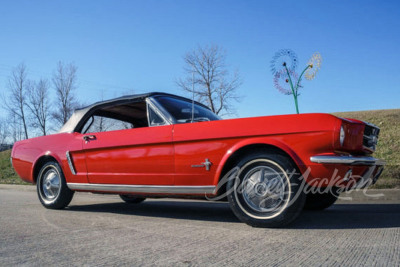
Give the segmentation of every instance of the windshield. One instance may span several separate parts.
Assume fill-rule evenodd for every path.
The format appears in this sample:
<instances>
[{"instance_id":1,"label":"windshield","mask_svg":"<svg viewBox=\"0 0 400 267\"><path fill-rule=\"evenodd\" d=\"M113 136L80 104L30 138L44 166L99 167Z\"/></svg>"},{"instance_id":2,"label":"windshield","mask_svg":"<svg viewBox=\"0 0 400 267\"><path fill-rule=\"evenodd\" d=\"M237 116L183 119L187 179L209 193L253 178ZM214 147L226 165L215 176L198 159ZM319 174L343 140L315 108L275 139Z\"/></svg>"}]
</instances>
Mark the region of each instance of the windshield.
<instances>
[{"instance_id":1,"label":"windshield","mask_svg":"<svg viewBox=\"0 0 400 267\"><path fill-rule=\"evenodd\" d=\"M192 102L181 99L165 96L162 96L155 98L176 121L178 123L188 123L192 122ZM206 121L220 120L220 118L210 110L198 104L194 103L193 122Z\"/></svg>"}]
</instances>

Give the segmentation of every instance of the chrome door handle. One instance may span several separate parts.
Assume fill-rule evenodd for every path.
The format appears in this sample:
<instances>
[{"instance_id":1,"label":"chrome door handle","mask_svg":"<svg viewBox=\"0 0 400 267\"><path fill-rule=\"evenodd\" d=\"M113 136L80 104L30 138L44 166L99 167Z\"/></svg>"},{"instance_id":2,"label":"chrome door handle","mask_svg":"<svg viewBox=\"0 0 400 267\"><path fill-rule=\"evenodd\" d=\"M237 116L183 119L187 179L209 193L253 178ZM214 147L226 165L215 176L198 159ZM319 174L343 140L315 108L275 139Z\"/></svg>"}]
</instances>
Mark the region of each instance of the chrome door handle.
<instances>
[{"instance_id":1,"label":"chrome door handle","mask_svg":"<svg viewBox=\"0 0 400 267\"><path fill-rule=\"evenodd\" d=\"M87 135L83 136L83 139L87 142L91 140L96 140L96 136L94 135Z\"/></svg>"}]
</instances>

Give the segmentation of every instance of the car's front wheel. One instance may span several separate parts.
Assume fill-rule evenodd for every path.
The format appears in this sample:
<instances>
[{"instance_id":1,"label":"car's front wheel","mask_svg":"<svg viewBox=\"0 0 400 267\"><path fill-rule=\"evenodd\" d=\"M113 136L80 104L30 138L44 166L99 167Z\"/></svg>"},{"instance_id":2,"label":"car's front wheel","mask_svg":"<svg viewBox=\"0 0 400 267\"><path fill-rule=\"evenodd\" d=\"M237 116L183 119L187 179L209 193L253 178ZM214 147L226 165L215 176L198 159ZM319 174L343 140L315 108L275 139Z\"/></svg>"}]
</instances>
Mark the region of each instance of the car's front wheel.
<instances>
[{"instance_id":1,"label":"car's front wheel","mask_svg":"<svg viewBox=\"0 0 400 267\"><path fill-rule=\"evenodd\" d=\"M258 152L250 155L244 158L237 164L238 170L236 177L228 179L227 188L228 198L231 208L236 216L242 221L254 227L282 227L292 222L299 215L303 208L305 200L305 195L302 189L302 184L299 172L291 160L285 155L273 153Z\"/></svg>"},{"instance_id":2,"label":"car's front wheel","mask_svg":"<svg viewBox=\"0 0 400 267\"><path fill-rule=\"evenodd\" d=\"M58 163L54 161L50 161L43 165L38 175L37 180L37 191L39 199L43 206L50 209L61 209L65 208L69 204L72 199L74 192L67 187L65 178L61 168Z\"/></svg>"}]
</instances>

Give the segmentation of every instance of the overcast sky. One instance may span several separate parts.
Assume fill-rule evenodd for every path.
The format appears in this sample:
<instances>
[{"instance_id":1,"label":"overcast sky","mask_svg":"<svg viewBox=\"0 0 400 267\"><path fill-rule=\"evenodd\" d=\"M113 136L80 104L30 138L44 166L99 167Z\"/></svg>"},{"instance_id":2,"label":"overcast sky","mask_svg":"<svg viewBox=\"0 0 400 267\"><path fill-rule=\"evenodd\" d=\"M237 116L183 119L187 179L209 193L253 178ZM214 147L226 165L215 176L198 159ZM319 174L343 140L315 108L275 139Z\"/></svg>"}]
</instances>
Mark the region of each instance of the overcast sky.
<instances>
[{"instance_id":1,"label":"overcast sky","mask_svg":"<svg viewBox=\"0 0 400 267\"><path fill-rule=\"evenodd\" d=\"M125 94L161 91L184 95L176 85L175 80L183 75L183 55L201 45L218 45L226 49L229 70L239 70L243 83L238 92L244 99L236 105L238 117L294 113L293 97L282 94L273 87L270 61L276 51L283 48L290 48L298 54L299 67L303 67L314 52L319 51L323 58L322 67L314 81L304 81L299 100L300 113L400 108L399 68L400 54L400 1L204 1L27 1L0 1L0 89L2 94L7 93L7 79L13 67L22 62L27 64L30 79L50 78L58 61L72 62L78 66L78 86L76 93L79 100L88 104L97 100L116 97Z\"/></svg>"}]
</instances>

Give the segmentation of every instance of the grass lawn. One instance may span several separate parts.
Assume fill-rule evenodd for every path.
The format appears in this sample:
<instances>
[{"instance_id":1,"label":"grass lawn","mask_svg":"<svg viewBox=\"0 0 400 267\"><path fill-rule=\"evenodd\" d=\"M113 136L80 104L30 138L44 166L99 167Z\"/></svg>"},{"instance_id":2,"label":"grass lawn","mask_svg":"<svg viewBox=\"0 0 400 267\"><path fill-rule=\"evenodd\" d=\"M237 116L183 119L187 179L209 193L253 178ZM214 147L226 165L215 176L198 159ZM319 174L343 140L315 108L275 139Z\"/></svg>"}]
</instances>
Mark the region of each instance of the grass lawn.
<instances>
[{"instance_id":1,"label":"grass lawn","mask_svg":"<svg viewBox=\"0 0 400 267\"><path fill-rule=\"evenodd\" d=\"M11 150L8 150L0 152L0 183L5 184L28 184L20 179L12 167L10 162Z\"/></svg>"}]
</instances>

